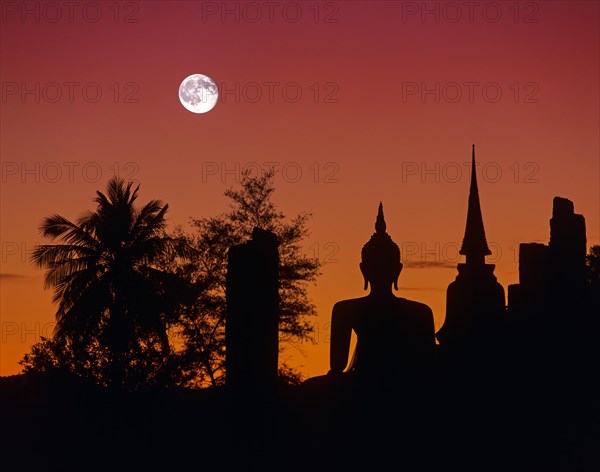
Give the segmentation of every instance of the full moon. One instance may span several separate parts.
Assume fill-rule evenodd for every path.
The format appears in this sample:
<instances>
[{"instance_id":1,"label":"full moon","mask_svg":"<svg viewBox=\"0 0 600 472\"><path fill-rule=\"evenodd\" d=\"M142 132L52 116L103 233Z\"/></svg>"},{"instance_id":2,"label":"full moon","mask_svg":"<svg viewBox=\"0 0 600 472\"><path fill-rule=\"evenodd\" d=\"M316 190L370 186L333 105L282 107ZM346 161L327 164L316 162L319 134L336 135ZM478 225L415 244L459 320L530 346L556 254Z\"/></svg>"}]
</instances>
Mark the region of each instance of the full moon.
<instances>
[{"instance_id":1,"label":"full moon","mask_svg":"<svg viewBox=\"0 0 600 472\"><path fill-rule=\"evenodd\" d=\"M218 88L214 81L208 76L201 74L194 74L185 78L182 82L179 88L179 98L183 106L192 113L205 113L213 109L217 102L218 98Z\"/></svg>"}]
</instances>

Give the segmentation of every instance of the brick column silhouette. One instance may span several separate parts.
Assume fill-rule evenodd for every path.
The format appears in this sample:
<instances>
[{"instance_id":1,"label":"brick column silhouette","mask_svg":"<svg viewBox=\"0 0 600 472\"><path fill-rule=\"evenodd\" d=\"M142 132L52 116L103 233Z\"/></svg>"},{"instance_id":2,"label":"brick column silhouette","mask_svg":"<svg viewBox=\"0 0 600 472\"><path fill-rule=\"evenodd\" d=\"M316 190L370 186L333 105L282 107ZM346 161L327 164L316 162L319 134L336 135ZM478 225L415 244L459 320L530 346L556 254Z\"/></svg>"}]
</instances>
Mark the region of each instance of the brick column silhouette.
<instances>
[{"instance_id":1,"label":"brick column silhouette","mask_svg":"<svg viewBox=\"0 0 600 472\"><path fill-rule=\"evenodd\" d=\"M256 393L272 391L276 386L278 371L278 267L279 261L277 236L271 232L257 228L252 232L252 239L243 244L232 246L229 251L226 284L227 315L226 322L226 385L234 389Z\"/></svg>"}]
</instances>

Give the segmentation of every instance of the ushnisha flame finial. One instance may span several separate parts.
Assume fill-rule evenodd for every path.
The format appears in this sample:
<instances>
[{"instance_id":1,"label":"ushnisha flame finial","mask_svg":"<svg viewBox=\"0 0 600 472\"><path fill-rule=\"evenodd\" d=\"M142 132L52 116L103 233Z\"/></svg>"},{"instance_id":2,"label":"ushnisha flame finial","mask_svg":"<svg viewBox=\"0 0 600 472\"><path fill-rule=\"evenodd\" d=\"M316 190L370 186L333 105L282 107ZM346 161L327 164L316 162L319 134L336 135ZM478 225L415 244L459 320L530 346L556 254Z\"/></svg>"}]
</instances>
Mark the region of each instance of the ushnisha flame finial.
<instances>
[{"instance_id":1,"label":"ushnisha flame finial","mask_svg":"<svg viewBox=\"0 0 600 472\"><path fill-rule=\"evenodd\" d=\"M378 209L377 219L376 220L375 227L376 233L381 234L386 232L386 225L384 217L383 208L382 202L380 201Z\"/></svg>"}]
</instances>

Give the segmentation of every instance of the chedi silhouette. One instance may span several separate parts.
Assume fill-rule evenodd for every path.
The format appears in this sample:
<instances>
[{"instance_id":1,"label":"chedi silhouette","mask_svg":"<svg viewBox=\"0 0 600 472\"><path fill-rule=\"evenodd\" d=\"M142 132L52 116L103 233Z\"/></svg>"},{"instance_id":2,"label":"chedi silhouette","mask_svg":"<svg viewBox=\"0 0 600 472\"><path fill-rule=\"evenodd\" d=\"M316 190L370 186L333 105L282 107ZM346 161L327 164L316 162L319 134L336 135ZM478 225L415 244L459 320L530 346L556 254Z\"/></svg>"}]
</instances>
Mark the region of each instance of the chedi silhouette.
<instances>
[{"instance_id":1,"label":"chedi silhouette","mask_svg":"<svg viewBox=\"0 0 600 472\"><path fill-rule=\"evenodd\" d=\"M485 256L492 254L487 243L484 227L477 183L475 156L475 144L472 149L471 179L465 232L460 254L466 256L466 262L458 264L458 276L447 288L446 315L444 323L436 335L443 349L455 353L488 344L497 334L505 315L505 296L503 287L497 280L493 272L496 265L485 263Z\"/></svg>"}]
</instances>

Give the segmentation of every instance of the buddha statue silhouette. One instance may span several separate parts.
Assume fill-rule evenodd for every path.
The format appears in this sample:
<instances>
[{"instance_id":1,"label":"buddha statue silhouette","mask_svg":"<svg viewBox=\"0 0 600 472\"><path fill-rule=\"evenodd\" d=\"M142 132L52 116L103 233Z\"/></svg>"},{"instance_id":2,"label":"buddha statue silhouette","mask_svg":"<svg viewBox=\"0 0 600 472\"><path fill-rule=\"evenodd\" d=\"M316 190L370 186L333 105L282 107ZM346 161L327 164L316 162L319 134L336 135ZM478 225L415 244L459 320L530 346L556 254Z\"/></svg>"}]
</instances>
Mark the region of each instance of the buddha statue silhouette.
<instances>
[{"instance_id":1,"label":"buddha statue silhouette","mask_svg":"<svg viewBox=\"0 0 600 472\"><path fill-rule=\"evenodd\" d=\"M364 279L364 290L370 289L370 293L365 297L340 301L334 305L332 313L329 376L351 376L361 381L376 382L382 379L400 380L402 375L430 360L435 348L435 331L432 311L427 305L395 296L391 287L398 291L398 279L402 269L400 249L387 232L382 203L380 203L374 233L362 249L360 269ZM349 362L349 352L352 331L356 332L357 342L353 357Z\"/></svg>"}]
</instances>

